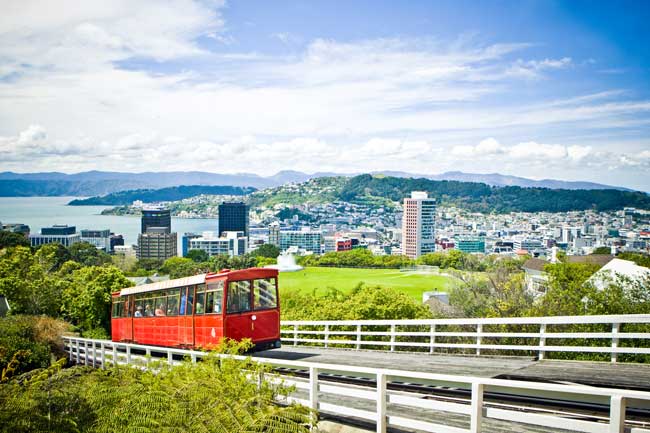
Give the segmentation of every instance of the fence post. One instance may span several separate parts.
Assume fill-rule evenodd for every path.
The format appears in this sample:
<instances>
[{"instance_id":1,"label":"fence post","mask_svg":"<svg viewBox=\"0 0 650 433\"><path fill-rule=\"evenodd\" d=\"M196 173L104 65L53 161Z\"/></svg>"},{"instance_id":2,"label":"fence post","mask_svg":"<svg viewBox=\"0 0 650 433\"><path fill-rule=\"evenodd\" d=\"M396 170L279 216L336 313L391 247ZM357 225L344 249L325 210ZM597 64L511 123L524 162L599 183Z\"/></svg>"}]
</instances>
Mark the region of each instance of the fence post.
<instances>
[{"instance_id":1,"label":"fence post","mask_svg":"<svg viewBox=\"0 0 650 433\"><path fill-rule=\"evenodd\" d=\"M117 352L117 347L114 342L112 347L113 361L113 366L117 366L119 364L119 360Z\"/></svg>"},{"instance_id":2,"label":"fence post","mask_svg":"<svg viewBox=\"0 0 650 433\"><path fill-rule=\"evenodd\" d=\"M93 353L92 364L93 368L96 368L96 357L97 353L96 349L97 349L96 343L94 340L91 342L92 346L92 355Z\"/></svg>"},{"instance_id":3,"label":"fence post","mask_svg":"<svg viewBox=\"0 0 650 433\"><path fill-rule=\"evenodd\" d=\"M395 324L391 324L390 333L391 331L390 340L391 344L390 345L390 350L391 352L395 351L395 338L396 326Z\"/></svg>"},{"instance_id":4,"label":"fence post","mask_svg":"<svg viewBox=\"0 0 650 433\"><path fill-rule=\"evenodd\" d=\"M383 373L377 373L376 377L377 389L377 397L376 395L377 403L377 416L376 433L386 433L387 426L386 409L387 404L386 403L387 398L386 393L386 375Z\"/></svg>"},{"instance_id":5,"label":"fence post","mask_svg":"<svg viewBox=\"0 0 650 433\"><path fill-rule=\"evenodd\" d=\"M325 325L324 334L324 347L327 348L328 348L329 334L329 324L327 324Z\"/></svg>"},{"instance_id":6,"label":"fence post","mask_svg":"<svg viewBox=\"0 0 650 433\"><path fill-rule=\"evenodd\" d=\"M298 325L296 324L294 324L294 338L293 345L296 346L297 346L298 340Z\"/></svg>"},{"instance_id":7,"label":"fence post","mask_svg":"<svg viewBox=\"0 0 650 433\"><path fill-rule=\"evenodd\" d=\"M168 364L169 365L173 365L173 356L172 352L168 350L167 352Z\"/></svg>"},{"instance_id":8,"label":"fence post","mask_svg":"<svg viewBox=\"0 0 650 433\"><path fill-rule=\"evenodd\" d=\"M433 323L430 327L430 354L433 354L435 350L435 346L436 334L436 325L434 324Z\"/></svg>"},{"instance_id":9,"label":"fence post","mask_svg":"<svg viewBox=\"0 0 650 433\"><path fill-rule=\"evenodd\" d=\"M476 339L476 355L480 355L481 353L481 349L480 345L482 344L482 338L481 334L483 329L482 324L478 323L476 331L477 332Z\"/></svg>"},{"instance_id":10,"label":"fence post","mask_svg":"<svg viewBox=\"0 0 650 433\"><path fill-rule=\"evenodd\" d=\"M319 369L315 367L309 367L309 402L310 408L314 410L318 410L318 404L319 406L318 397L319 384L318 381Z\"/></svg>"},{"instance_id":11,"label":"fence post","mask_svg":"<svg viewBox=\"0 0 650 433\"><path fill-rule=\"evenodd\" d=\"M80 362L80 344L79 340L76 340L76 363L79 364Z\"/></svg>"},{"instance_id":12,"label":"fence post","mask_svg":"<svg viewBox=\"0 0 650 433\"><path fill-rule=\"evenodd\" d=\"M126 361L128 365L131 365L131 348L128 344L126 347Z\"/></svg>"},{"instance_id":13,"label":"fence post","mask_svg":"<svg viewBox=\"0 0 650 433\"><path fill-rule=\"evenodd\" d=\"M476 382L475 381L472 385L470 420L470 433L480 433L481 429L483 412L483 404L484 384Z\"/></svg>"},{"instance_id":14,"label":"fence post","mask_svg":"<svg viewBox=\"0 0 650 433\"><path fill-rule=\"evenodd\" d=\"M100 357L101 363L101 368L104 369L106 368L106 358L105 347L104 342L101 342L100 345L100 351L101 359Z\"/></svg>"},{"instance_id":15,"label":"fence post","mask_svg":"<svg viewBox=\"0 0 650 433\"><path fill-rule=\"evenodd\" d=\"M546 341L546 324L541 322L540 327L539 347L538 356L538 360L543 360L545 356L545 351L544 349Z\"/></svg>"},{"instance_id":16,"label":"fence post","mask_svg":"<svg viewBox=\"0 0 650 433\"><path fill-rule=\"evenodd\" d=\"M616 351L618 347L619 340L618 335L620 328L620 324L618 323L613 323L612 326L612 335L611 350L612 348L611 356L611 360L612 364L617 362L618 354Z\"/></svg>"},{"instance_id":17,"label":"fence post","mask_svg":"<svg viewBox=\"0 0 650 433\"><path fill-rule=\"evenodd\" d=\"M73 360L73 342L69 339L64 340L67 341L69 346L70 362L74 361Z\"/></svg>"},{"instance_id":18,"label":"fence post","mask_svg":"<svg viewBox=\"0 0 650 433\"><path fill-rule=\"evenodd\" d=\"M84 365L88 366L89 361L88 358L88 351L89 353L88 346L88 341L86 340L84 340Z\"/></svg>"},{"instance_id":19,"label":"fence post","mask_svg":"<svg viewBox=\"0 0 650 433\"><path fill-rule=\"evenodd\" d=\"M361 340L361 325L357 325L357 333L356 338L357 342L356 346L356 350L360 350L361 346L360 342Z\"/></svg>"},{"instance_id":20,"label":"fence post","mask_svg":"<svg viewBox=\"0 0 650 433\"><path fill-rule=\"evenodd\" d=\"M151 357L151 349L149 348L147 348L145 352L145 364L148 365L149 365Z\"/></svg>"},{"instance_id":21,"label":"fence post","mask_svg":"<svg viewBox=\"0 0 650 433\"><path fill-rule=\"evenodd\" d=\"M610 414L609 433L624 433L625 429L625 423L626 403L625 398L619 395L612 395L610 402Z\"/></svg>"}]
</instances>

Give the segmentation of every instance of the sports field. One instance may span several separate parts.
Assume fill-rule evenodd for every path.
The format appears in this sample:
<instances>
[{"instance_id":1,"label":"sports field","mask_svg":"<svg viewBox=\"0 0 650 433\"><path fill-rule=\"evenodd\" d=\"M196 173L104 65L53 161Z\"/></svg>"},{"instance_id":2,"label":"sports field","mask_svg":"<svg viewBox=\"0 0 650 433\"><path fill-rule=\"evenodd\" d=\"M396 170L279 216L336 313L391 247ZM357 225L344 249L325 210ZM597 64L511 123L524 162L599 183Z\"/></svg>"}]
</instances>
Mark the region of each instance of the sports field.
<instances>
[{"instance_id":1,"label":"sports field","mask_svg":"<svg viewBox=\"0 0 650 433\"><path fill-rule=\"evenodd\" d=\"M379 286L396 289L405 293L420 301L422 300L422 293L428 291L445 291L454 284L454 278L432 274L421 274L410 272L401 272L397 269L373 269L339 268L309 267L297 272L282 272L279 277L279 284L282 291L289 290L298 290L304 292L311 292L315 288L324 293L326 288L335 288L344 292L348 292L362 281L367 286Z\"/></svg>"}]
</instances>

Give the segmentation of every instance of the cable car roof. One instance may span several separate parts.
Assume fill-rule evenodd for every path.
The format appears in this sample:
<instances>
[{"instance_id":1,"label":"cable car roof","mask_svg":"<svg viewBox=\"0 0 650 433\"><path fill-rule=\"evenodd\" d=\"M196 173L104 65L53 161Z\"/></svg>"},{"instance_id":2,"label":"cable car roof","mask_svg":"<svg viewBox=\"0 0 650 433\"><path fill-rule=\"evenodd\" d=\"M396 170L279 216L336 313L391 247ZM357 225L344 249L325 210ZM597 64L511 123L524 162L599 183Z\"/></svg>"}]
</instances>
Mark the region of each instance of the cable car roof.
<instances>
[{"instance_id":1,"label":"cable car roof","mask_svg":"<svg viewBox=\"0 0 650 433\"><path fill-rule=\"evenodd\" d=\"M124 296L133 294L153 291L176 288L185 286L201 284L205 283L206 277L209 274L201 274L193 276L168 280L137 286L127 288L123 289L119 292L120 296Z\"/></svg>"}]
</instances>

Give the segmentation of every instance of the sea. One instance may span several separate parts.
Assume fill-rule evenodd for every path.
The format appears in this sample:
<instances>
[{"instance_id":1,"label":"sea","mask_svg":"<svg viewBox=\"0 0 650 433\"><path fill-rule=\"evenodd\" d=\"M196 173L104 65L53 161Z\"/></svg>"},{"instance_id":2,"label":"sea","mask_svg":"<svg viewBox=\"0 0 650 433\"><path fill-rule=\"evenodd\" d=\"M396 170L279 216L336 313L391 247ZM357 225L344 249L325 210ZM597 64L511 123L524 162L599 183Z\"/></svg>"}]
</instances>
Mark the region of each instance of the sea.
<instances>
[{"instance_id":1,"label":"sea","mask_svg":"<svg viewBox=\"0 0 650 433\"><path fill-rule=\"evenodd\" d=\"M71 200L85 197L0 197L0 222L4 224L11 223L21 223L29 225L31 233L38 233L42 227L47 227L56 224L66 224L70 226L76 226L78 232L83 229L108 229L116 234L122 234L125 240L125 245L136 244L138 235L141 227L139 217L127 216L101 215L102 210L110 208L112 206L66 206ZM218 220L213 218L209 219L193 219L172 217L172 231L178 234L177 242L180 255L182 234L186 232L200 233L204 231L217 231Z\"/></svg>"}]
</instances>

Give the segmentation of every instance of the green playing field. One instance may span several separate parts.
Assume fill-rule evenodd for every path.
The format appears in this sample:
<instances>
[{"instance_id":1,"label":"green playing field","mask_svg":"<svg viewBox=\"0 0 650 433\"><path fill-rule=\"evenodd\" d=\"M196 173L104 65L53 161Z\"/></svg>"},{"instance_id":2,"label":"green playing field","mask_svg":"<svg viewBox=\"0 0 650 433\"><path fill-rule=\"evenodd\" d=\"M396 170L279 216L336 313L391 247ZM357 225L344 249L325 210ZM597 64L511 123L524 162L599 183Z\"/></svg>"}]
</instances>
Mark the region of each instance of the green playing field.
<instances>
[{"instance_id":1,"label":"green playing field","mask_svg":"<svg viewBox=\"0 0 650 433\"><path fill-rule=\"evenodd\" d=\"M335 288L344 292L348 292L362 281L367 286L379 286L396 289L405 293L420 301L422 300L422 293L428 291L445 291L454 284L454 278L433 274L409 272L402 272L397 269L369 269L311 267L295 272L282 272L279 277L279 284L282 291L289 290L298 290L304 292L310 292L315 288L323 294L327 288Z\"/></svg>"}]
</instances>

